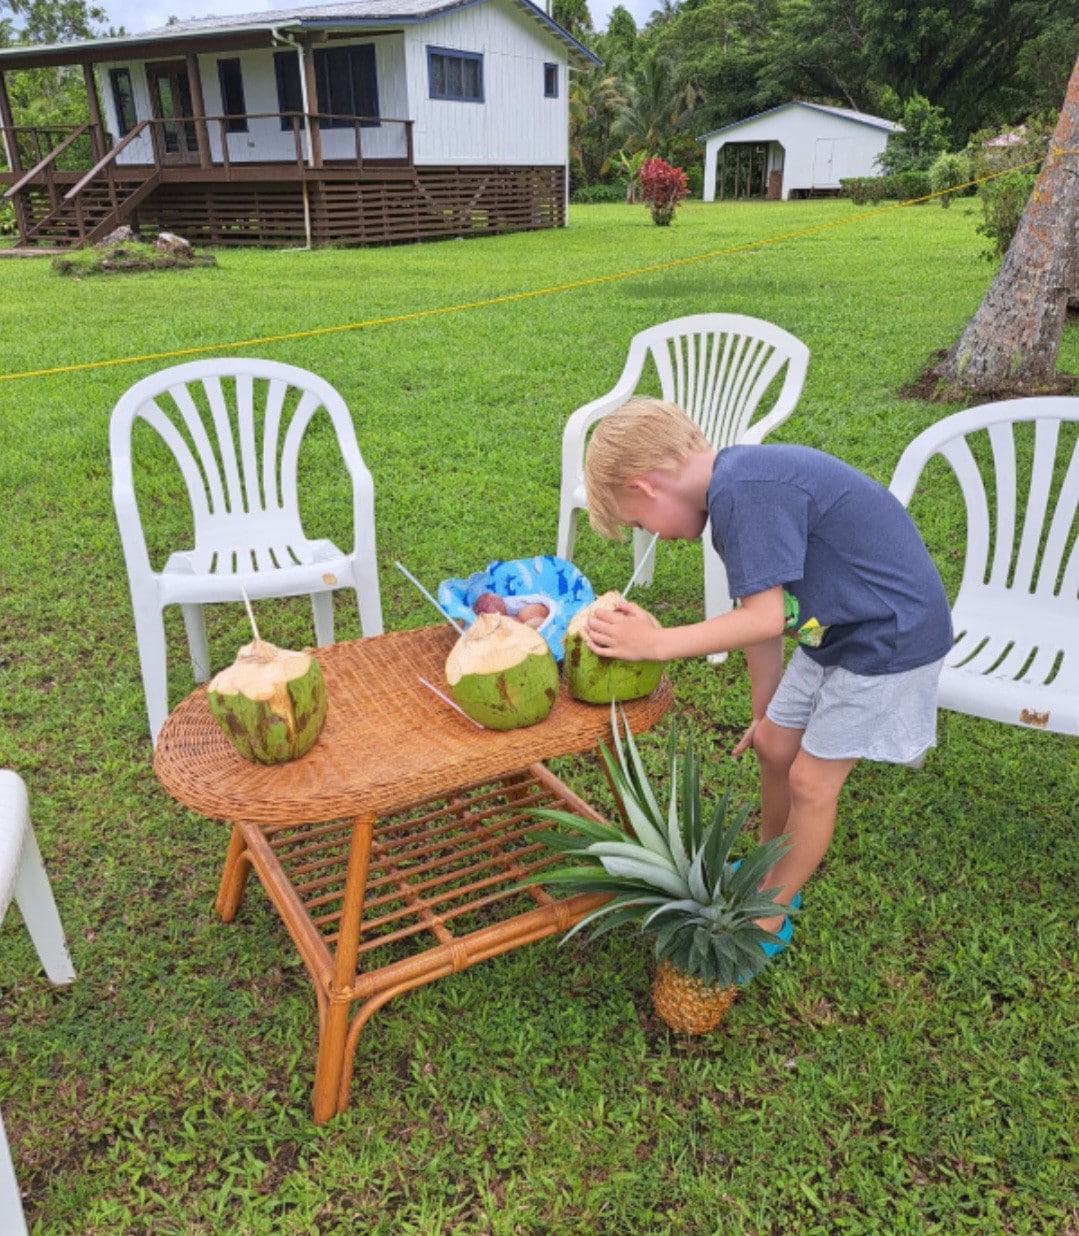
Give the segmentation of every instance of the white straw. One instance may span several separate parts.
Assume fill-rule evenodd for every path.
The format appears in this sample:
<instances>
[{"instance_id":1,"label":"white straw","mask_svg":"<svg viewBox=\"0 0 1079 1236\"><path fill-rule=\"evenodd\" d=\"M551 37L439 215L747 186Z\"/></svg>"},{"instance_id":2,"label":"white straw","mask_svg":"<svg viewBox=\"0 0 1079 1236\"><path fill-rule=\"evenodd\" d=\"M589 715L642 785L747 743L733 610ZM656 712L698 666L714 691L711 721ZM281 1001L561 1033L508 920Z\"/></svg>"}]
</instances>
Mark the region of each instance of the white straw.
<instances>
[{"instance_id":1,"label":"white straw","mask_svg":"<svg viewBox=\"0 0 1079 1236\"><path fill-rule=\"evenodd\" d=\"M433 595L405 568L401 562L396 561L395 565L417 588L424 596L438 611L442 617L452 625L460 634L464 635L464 628L454 619L444 611Z\"/></svg>"},{"instance_id":2,"label":"white straw","mask_svg":"<svg viewBox=\"0 0 1079 1236\"><path fill-rule=\"evenodd\" d=\"M630 590L636 582L644 566L654 550L659 533L653 535L645 552L636 566L629 581L624 589L622 593L623 599L627 596Z\"/></svg>"},{"instance_id":3,"label":"white straw","mask_svg":"<svg viewBox=\"0 0 1079 1236\"><path fill-rule=\"evenodd\" d=\"M437 696L445 703L479 728L487 728L470 716L451 699L441 692L428 681L420 676L419 681Z\"/></svg>"},{"instance_id":4,"label":"white straw","mask_svg":"<svg viewBox=\"0 0 1079 1236\"><path fill-rule=\"evenodd\" d=\"M241 592L246 609L248 618L253 631L254 639L257 642L261 642L256 622L254 616L252 608L244 587L241 584Z\"/></svg>"}]
</instances>

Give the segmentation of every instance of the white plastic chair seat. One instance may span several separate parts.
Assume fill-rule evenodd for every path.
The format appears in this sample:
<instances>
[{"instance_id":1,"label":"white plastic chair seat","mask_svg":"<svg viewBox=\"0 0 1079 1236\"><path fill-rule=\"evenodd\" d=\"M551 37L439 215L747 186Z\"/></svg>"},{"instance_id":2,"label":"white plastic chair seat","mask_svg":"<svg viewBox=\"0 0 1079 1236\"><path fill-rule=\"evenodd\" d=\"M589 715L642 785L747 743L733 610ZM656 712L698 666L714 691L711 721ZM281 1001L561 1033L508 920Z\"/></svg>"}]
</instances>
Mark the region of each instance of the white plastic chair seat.
<instances>
[{"instance_id":1,"label":"white plastic chair seat","mask_svg":"<svg viewBox=\"0 0 1079 1236\"><path fill-rule=\"evenodd\" d=\"M171 554L161 574L160 590L163 604L183 603L187 598L191 577L199 576L201 596L206 603L236 600L238 586L242 586L250 599L305 595L340 587L339 580L351 578L352 568L349 558L332 541L321 539L289 545L251 544L251 553L258 560L270 560L270 565L261 569L240 569L238 562L222 563L219 554L205 551L178 551ZM285 568L276 567L275 561L288 563L290 556L302 554L304 558Z\"/></svg>"},{"instance_id":2,"label":"white plastic chair seat","mask_svg":"<svg viewBox=\"0 0 1079 1236\"><path fill-rule=\"evenodd\" d=\"M205 604L310 595L318 646L334 641L333 590L354 588L364 636L377 635L383 630L375 546L373 481L358 448L351 416L341 396L322 378L294 366L257 359L228 358L194 362L166 369L137 383L118 400L110 427L114 501L130 584L140 663L151 735L154 741L168 713L166 645L162 612L168 605L181 605L196 682L211 676L203 608ZM161 572L152 568L136 499L131 438L138 420L152 428L169 449L184 479L194 523L194 545L171 552ZM329 417L352 491L353 550L347 553L325 538L307 538L299 513L298 462L301 445L313 420L322 411Z\"/></svg>"},{"instance_id":3,"label":"white plastic chair seat","mask_svg":"<svg viewBox=\"0 0 1079 1236\"><path fill-rule=\"evenodd\" d=\"M1064 425L1079 424L1079 398L1038 397L988 404L948 416L916 437L899 460L890 488L907 505L928 460L938 453L948 461L960 483L966 505L967 542L963 576L952 610L956 640L941 676L939 703L943 708L1001 722L1079 735L1079 532L1073 531L1079 499L1079 435L1074 434L1069 458ZM1024 424L1032 427L1024 442L1016 432ZM988 449L978 450L978 437L988 438Z\"/></svg>"},{"instance_id":4,"label":"white plastic chair seat","mask_svg":"<svg viewBox=\"0 0 1079 1236\"><path fill-rule=\"evenodd\" d=\"M758 443L793 412L805 381L810 351L803 343L778 326L752 317L734 314L699 314L676 319L639 332L631 341L622 375L609 393L579 408L569 419L563 433L562 474L557 554L571 561L580 513L588 508L583 474L586 442L596 422L634 397L649 359L657 371L662 398L682 407L716 449L736 443ZM712 547L709 527L703 533L706 617L727 612L732 606L724 565ZM634 531L634 567L638 567L652 539L648 532ZM769 390L781 373L783 378L772 405L751 424ZM654 578L654 556L636 575L639 586L648 586Z\"/></svg>"},{"instance_id":5,"label":"white plastic chair seat","mask_svg":"<svg viewBox=\"0 0 1079 1236\"><path fill-rule=\"evenodd\" d=\"M26 787L21 778L11 770L0 770L0 921L5 916L11 900L15 900L47 976L54 985L68 985L75 977L58 911L30 819ZM21 1236L27 1231L20 1192L3 1123L0 1117L0 1230L7 1236Z\"/></svg>"}]
</instances>

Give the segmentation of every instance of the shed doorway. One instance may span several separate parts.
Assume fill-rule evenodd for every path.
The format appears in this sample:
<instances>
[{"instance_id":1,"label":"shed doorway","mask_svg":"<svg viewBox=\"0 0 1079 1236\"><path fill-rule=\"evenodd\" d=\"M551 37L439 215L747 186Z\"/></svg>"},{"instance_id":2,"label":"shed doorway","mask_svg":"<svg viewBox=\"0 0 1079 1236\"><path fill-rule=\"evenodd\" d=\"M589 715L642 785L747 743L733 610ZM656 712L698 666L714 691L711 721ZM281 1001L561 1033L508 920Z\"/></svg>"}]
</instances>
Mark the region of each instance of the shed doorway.
<instances>
[{"instance_id":1,"label":"shed doorway","mask_svg":"<svg viewBox=\"0 0 1079 1236\"><path fill-rule=\"evenodd\" d=\"M768 174L769 170L768 143L739 143L727 142L719 152L717 172L718 185L717 198L726 200L739 199L764 198L768 196Z\"/></svg>"}]
</instances>

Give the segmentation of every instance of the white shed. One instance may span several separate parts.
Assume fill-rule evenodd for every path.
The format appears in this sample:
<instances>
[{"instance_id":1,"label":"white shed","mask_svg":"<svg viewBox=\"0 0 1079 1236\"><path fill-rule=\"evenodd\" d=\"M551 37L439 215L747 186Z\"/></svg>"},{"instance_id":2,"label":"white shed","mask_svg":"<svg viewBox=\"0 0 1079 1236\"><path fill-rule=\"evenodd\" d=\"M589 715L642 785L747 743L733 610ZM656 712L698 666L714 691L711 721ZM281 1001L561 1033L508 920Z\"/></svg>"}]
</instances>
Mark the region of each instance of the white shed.
<instances>
[{"instance_id":1,"label":"white shed","mask_svg":"<svg viewBox=\"0 0 1079 1236\"><path fill-rule=\"evenodd\" d=\"M891 133L902 131L902 126L888 120L852 110L812 103L794 101L700 136L706 150L703 192L704 201L716 200L718 179L723 183L721 192L733 187L735 196L760 196L782 200L817 193L838 192L843 178L880 175L877 163ZM733 176L734 184L727 183L728 175Z\"/></svg>"}]
</instances>

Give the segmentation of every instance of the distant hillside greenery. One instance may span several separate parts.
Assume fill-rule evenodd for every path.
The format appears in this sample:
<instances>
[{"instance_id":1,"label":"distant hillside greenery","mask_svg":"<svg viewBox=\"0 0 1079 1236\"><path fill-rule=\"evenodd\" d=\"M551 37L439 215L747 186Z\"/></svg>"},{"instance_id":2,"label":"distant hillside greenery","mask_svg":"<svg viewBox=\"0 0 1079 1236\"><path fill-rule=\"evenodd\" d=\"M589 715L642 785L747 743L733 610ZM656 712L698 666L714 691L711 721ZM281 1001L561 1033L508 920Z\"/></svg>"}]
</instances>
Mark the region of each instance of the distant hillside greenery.
<instances>
[{"instance_id":1,"label":"distant hillside greenery","mask_svg":"<svg viewBox=\"0 0 1079 1236\"><path fill-rule=\"evenodd\" d=\"M624 180L626 164L640 150L690 169L693 188L704 156L699 135L795 99L847 107L903 122L908 109L929 106L942 123L944 148L961 150L976 131L1002 131L1060 107L1079 44L1079 10L1073 0L988 0L973 6L966 0L923 0L916 6L878 0L662 0L642 29L622 5L614 9L606 32L595 33L585 0L555 0L553 15L602 60L602 67L573 75L570 109L572 180L574 188Z\"/></svg>"}]
</instances>

